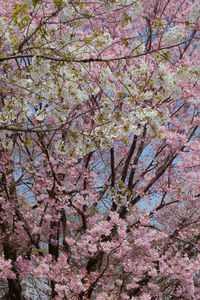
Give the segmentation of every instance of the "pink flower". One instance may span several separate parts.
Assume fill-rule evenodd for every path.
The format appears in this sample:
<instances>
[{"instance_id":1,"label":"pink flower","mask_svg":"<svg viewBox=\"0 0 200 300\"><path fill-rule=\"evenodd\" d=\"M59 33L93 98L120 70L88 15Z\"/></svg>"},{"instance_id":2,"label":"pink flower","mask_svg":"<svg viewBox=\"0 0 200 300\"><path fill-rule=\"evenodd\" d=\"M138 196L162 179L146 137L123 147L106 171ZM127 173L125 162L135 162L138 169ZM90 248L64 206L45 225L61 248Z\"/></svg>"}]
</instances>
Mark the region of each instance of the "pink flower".
<instances>
[{"instance_id":1,"label":"pink flower","mask_svg":"<svg viewBox=\"0 0 200 300\"><path fill-rule=\"evenodd\" d=\"M0 257L0 278L3 279L15 279L16 277L15 273L11 270L12 267L11 260L6 260L2 257Z\"/></svg>"}]
</instances>

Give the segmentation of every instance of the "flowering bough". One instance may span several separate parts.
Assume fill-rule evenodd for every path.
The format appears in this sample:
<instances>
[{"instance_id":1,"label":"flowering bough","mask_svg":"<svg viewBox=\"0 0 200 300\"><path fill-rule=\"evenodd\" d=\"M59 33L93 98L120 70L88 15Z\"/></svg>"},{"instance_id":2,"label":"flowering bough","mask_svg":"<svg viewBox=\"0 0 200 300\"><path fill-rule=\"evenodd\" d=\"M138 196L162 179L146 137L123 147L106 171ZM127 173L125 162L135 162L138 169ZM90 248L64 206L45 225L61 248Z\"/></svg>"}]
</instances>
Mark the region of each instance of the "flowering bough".
<instances>
[{"instance_id":1,"label":"flowering bough","mask_svg":"<svg viewBox=\"0 0 200 300\"><path fill-rule=\"evenodd\" d=\"M175 1L169 0L94 0L90 1L56 0L10 0L1 2L0 23L0 234L1 239L0 296L9 299L186 299L198 299L200 292L200 230L199 136L200 114L199 90L200 66L200 2L196 0Z\"/></svg>"}]
</instances>

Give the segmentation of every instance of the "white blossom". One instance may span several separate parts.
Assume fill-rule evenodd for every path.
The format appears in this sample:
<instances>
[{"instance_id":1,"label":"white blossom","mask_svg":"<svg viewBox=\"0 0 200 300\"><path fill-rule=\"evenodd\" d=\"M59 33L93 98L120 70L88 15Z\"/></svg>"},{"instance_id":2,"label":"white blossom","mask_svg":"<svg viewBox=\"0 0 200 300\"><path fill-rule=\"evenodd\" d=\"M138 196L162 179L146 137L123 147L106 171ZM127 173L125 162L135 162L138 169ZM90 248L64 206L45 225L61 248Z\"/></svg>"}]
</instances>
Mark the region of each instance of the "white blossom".
<instances>
[{"instance_id":1,"label":"white blossom","mask_svg":"<svg viewBox=\"0 0 200 300\"><path fill-rule=\"evenodd\" d=\"M190 13L188 17L188 22L189 20L190 25L194 25L200 17L200 1L198 0L196 0L193 5L191 9Z\"/></svg>"},{"instance_id":2,"label":"white blossom","mask_svg":"<svg viewBox=\"0 0 200 300\"><path fill-rule=\"evenodd\" d=\"M72 18L73 13L72 8L72 6L68 4L69 5L67 5L60 11L59 16L61 22L65 22Z\"/></svg>"},{"instance_id":3,"label":"white blossom","mask_svg":"<svg viewBox=\"0 0 200 300\"><path fill-rule=\"evenodd\" d=\"M175 75L176 80L179 80L185 82L195 82L200 80L200 68L195 66L193 67L189 67L191 68L185 67L184 67L178 70L176 74Z\"/></svg>"},{"instance_id":4,"label":"white blossom","mask_svg":"<svg viewBox=\"0 0 200 300\"><path fill-rule=\"evenodd\" d=\"M68 148L66 142L61 140L58 140L54 145L54 147L57 153L63 155L67 153Z\"/></svg>"},{"instance_id":5,"label":"white blossom","mask_svg":"<svg viewBox=\"0 0 200 300\"><path fill-rule=\"evenodd\" d=\"M134 1L134 2L130 0L131 1L127 1L129 4L126 5L132 4L130 3L132 2L133 4L130 8L130 15L134 17L135 17L140 14L143 10L143 6L140 0L136 1Z\"/></svg>"},{"instance_id":6,"label":"white blossom","mask_svg":"<svg viewBox=\"0 0 200 300\"><path fill-rule=\"evenodd\" d=\"M179 44L184 37L185 36L183 31L182 27L181 27L177 25L178 26L176 26L169 28L169 29L164 35L164 41L167 45L171 46L172 45Z\"/></svg>"},{"instance_id":7,"label":"white blossom","mask_svg":"<svg viewBox=\"0 0 200 300\"><path fill-rule=\"evenodd\" d=\"M47 116L47 112L46 114L45 110L42 110L38 112L35 118L39 121L43 121Z\"/></svg>"}]
</instances>

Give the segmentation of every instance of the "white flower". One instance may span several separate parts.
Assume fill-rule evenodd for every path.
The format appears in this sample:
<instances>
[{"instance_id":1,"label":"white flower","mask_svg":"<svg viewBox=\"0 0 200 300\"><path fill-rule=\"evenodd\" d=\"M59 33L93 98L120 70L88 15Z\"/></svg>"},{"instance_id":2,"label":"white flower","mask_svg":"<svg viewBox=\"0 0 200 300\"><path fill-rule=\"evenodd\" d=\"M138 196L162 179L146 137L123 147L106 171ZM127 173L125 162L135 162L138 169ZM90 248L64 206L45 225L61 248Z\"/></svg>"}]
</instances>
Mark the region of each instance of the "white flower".
<instances>
[{"instance_id":1,"label":"white flower","mask_svg":"<svg viewBox=\"0 0 200 300\"><path fill-rule=\"evenodd\" d=\"M195 24L198 19L199 19L200 15L200 3L198 0L196 1L195 2L192 7L189 15L188 20L191 24Z\"/></svg>"},{"instance_id":2,"label":"white flower","mask_svg":"<svg viewBox=\"0 0 200 300\"><path fill-rule=\"evenodd\" d=\"M144 115L147 117L153 118L157 117L157 113L158 114L156 110L149 108L144 108L143 111L144 111Z\"/></svg>"},{"instance_id":3,"label":"white flower","mask_svg":"<svg viewBox=\"0 0 200 300\"><path fill-rule=\"evenodd\" d=\"M176 80L180 80L184 82L188 82L199 81L200 77L199 74L200 76L200 71L199 67L190 67L192 68L184 67L186 68L182 68L178 70L178 71L175 75Z\"/></svg>"},{"instance_id":4,"label":"white flower","mask_svg":"<svg viewBox=\"0 0 200 300\"><path fill-rule=\"evenodd\" d=\"M57 153L63 155L67 153L67 143L66 145L65 141L60 140L58 141L54 144L54 147Z\"/></svg>"},{"instance_id":5,"label":"white flower","mask_svg":"<svg viewBox=\"0 0 200 300\"><path fill-rule=\"evenodd\" d=\"M26 115L26 116L30 117L32 115L32 111L31 111L30 107L26 106L24 110L24 111Z\"/></svg>"},{"instance_id":6,"label":"white flower","mask_svg":"<svg viewBox=\"0 0 200 300\"><path fill-rule=\"evenodd\" d=\"M153 92L152 91L148 91L144 93L144 100L151 100L153 97Z\"/></svg>"},{"instance_id":7,"label":"white flower","mask_svg":"<svg viewBox=\"0 0 200 300\"><path fill-rule=\"evenodd\" d=\"M67 30L65 33L64 37L64 41L67 43L70 43L71 41L71 35L69 31Z\"/></svg>"},{"instance_id":8,"label":"white flower","mask_svg":"<svg viewBox=\"0 0 200 300\"><path fill-rule=\"evenodd\" d=\"M127 1L129 4L126 5L132 4L130 3L132 2L133 4L130 8L130 15L135 17L143 11L143 6L141 2L142 1L138 1L133 3L133 1Z\"/></svg>"},{"instance_id":9,"label":"white flower","mask_svg":"<svg viewBox=\"0 0 200 300\"><path fill-rule=\"evenodd\" d=\"M105 1L108 6L108 3L110 7L113 8L116 6L117 7L130 6L130 15L135 17L136 16L143 11L143 7L141 1L139 0L117 0L113 1Z\"/></svg>"},{"instance_id":10,"label":"white flower","mask_svg":"<svg viewBox=\"0 0 200 300\"><path fill-rule=\"evenodd\" d=\"M40 74L36 72L31 72L31 77L37 84L39 82L41 74Z\"/></svg>"},{"instance_id":11,"label":"white flower","mask_svg":"<svg viewBox=\"0 0 200 300\"><path fill-rule=\"evenodd\" d=\"M165 33L164 38L164 42L168 45L170 46L171 45L179 44L184 37L185 36L181 27L179 26L175 26L171 28Z\"/></svg>"},{"instance_id":12,"label":"white flower","mask_svg":"<svg viewBox=\"0 0 200 300\"><path fill-rule=\"evenodd\" d=\"M137 54L141 54L145 52L145 45L143 41L136 41L132 47L134 51L136 51Z\"/></svg>"},{"instance_id":13,"label":"white flower","mask_svg":"<svg viewBox=\"0 0 200 300\"><path fill-rule=\"evenodd\" d=\"M71 18L72 16L72 12L71 5L67 4L69 5L67 5L63 8L59 14L59 19L60 17L61 22L65 22Z\"/></svg>"},{"instance_id":14,"label":"white flower","mask_svg":"<svg viewBox=\"0 0 200 300\"><path fill-rule=\"evenodd\" d=\"M31 0L24 0L24 2L26 2L31 8L33 5L33 1Z\"/></svg>"},{"instance_id":15,"label":"white flower","mask_svg":"<svg viewBox=\"0 0 200 300\"><path fill-rule=\"evenodd\" d=\"M9 140L5 138L6 139L2 139L1 143L4 148L7 149L12 149L13 145L13 141L11 140Z\"/></svg>"},{"instance_id":16,"label":"white flower","mask_svg":"<svg viewBox=\"0 0 200 300\"><path fill-rule=\"evenodd\" d=\"M47 116L45 111L40 111L36 117L37 120L39 121L43 121L46 117Z\"/></svg>"},{"instance_id":17,"label":"white flower","mask_svg":"<svg viewBox=\"0 0 200 300\"><path fill-rule=\"evenodd\" d=\"M42 70L44 74L45 72L45 74L49 72L50 70L50 65L48 61L44 61L41 65L41 72Z\"/></svg>"}]
</instances>

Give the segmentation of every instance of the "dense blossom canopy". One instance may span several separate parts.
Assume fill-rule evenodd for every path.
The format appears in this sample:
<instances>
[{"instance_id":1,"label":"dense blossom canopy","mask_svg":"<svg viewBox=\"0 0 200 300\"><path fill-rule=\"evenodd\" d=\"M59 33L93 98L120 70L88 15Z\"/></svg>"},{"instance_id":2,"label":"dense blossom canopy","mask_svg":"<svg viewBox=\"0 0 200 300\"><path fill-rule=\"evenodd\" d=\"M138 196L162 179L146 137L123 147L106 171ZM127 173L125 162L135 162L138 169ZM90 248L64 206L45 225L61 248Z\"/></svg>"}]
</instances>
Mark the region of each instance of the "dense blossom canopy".
<instances>
[{"instance_id":1,"label":"dense blossom canopy","mask_svg":"<svg viewBox=\"0 0 200 300\"><path fill-rule=\"evenodd\" d=\"M174 299L200 299L200 140L199 136L200 114L200 0L5 0L0 2L0 209L0 296L4 299L70 299L126 300L131 299L147 300Z\"/></svg>"}]
</instances>

